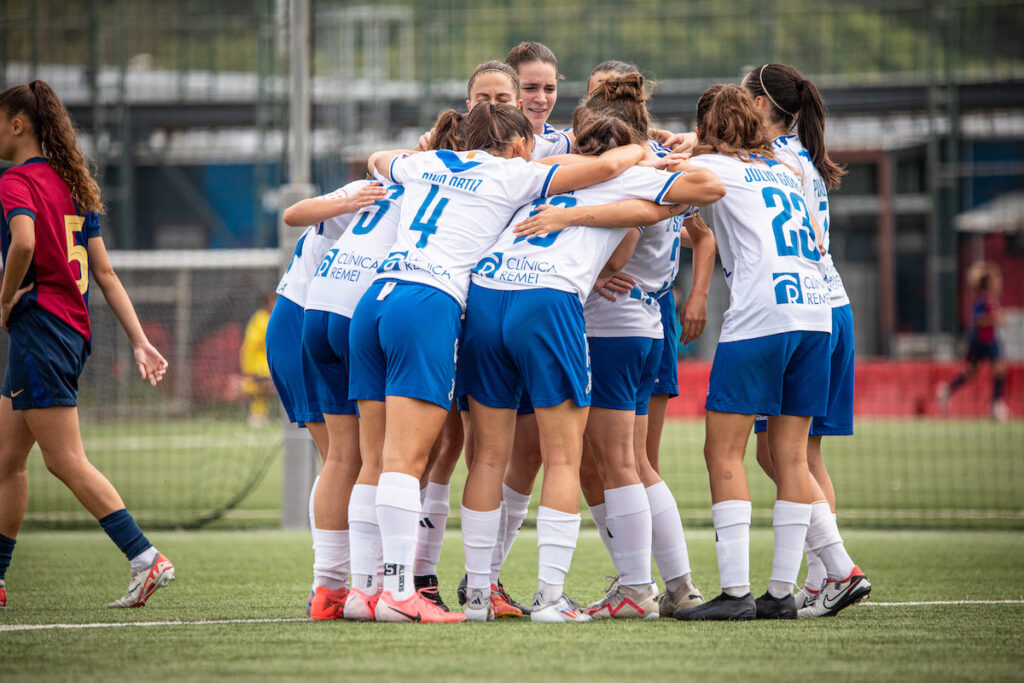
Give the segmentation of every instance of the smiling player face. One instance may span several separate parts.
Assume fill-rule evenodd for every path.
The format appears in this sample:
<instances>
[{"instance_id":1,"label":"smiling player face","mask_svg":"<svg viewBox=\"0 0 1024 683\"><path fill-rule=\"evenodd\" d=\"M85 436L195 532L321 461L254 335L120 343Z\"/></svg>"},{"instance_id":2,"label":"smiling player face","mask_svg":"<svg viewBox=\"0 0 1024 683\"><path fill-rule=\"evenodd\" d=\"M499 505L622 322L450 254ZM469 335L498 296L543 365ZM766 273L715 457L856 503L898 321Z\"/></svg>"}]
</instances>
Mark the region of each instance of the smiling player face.
<instances>
[{"instance_id":1,"label":"smiling player face","mask_svg":"<svg viewBox=\"0 0 1024 683\"><path fill-rule=\"evenodd\" d=\"M535 61L520 65L518 72L522 95L523 109L535 132L541 133L546 122L552 111L557 99L557 72L555 66L549 63L540 61Z\"/></svg>"},{"instance_id":2,"label":"smiling player face","mask_svg":"<svg viewBox=\"0 0 1024 683\"><path fill-rule=\"evenodd\" d=\"M521 109L523 104L516 96L514 85L508 76L497 71L487 71L479 74L473 83L469 98L466 102L468 111L472 109L477 103L508 104L515 106Z\"/></svg>"}]
</instances>

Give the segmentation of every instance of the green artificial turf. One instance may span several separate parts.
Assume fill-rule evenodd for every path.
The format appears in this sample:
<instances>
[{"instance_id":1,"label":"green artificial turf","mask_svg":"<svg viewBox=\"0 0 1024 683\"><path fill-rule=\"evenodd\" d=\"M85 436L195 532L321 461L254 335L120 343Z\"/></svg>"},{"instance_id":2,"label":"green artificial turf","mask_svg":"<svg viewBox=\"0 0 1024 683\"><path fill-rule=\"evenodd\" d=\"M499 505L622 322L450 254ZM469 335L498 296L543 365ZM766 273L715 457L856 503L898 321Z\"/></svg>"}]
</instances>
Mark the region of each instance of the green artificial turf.
<instances>
[{"instance_id":1,"label":"green artificial turf","mask_svg":"<svg viewBox=\"0 0 1024 683\"><path fill-rule=\"evenodd\" d=\"M151 532L150 537L175 563L178 579L139 610L110 611L104 603L123 594L128 575L126 561L100 532L22 532L7 579L10 607L0 612L0 680L332 679L413 680L956 680L1008 680L1024 678L1024 608L1020 579L1024 572L1024 536L998 531L845 531L848 549L876 586L868 603L847 609L836 618L766 623L684 623L669 619L646 622L611 621L588 624L542 625L517 620L482 624L368 624L304 621L303 607L311 578L309 536L298 531ZM594 532L583 531L566 590L580 601L598 599L612 565ZM525 601L536 585L536 535L524 530L503 571L503 581L514 596ZM687 534L695 579L708 598L718 593L713 533L699 528ZM181 624L164 626L10 631L11 625L194 620L298 619L280 623ZM442 594L455 604L454 588L463 570L460 538L449 532L440 568ZM755 529L752 534L751 568L754 592L764 591L771 562L771 532ZM882 606L877 603L946 600L1018 600L1009 604L923 605Z\"/></svg>"}]
</instances>

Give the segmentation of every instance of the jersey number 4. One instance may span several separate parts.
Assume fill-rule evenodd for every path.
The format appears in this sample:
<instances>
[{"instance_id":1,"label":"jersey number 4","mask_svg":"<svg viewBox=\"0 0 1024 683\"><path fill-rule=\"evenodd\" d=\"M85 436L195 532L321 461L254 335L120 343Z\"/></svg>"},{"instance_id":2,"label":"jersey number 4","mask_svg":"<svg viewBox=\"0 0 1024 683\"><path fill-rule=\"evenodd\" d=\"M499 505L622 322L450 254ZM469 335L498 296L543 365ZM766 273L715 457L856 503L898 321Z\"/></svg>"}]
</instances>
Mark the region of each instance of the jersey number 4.
<instances>
[{"instance_id":1,"label":"jersey number 4","mask_svg":"<svg viewBox=\"0 0 1024 683\"><path fill-rule=\"evenodd\" d=\"M78 263L79 272L76 281L80 293L84 295L88 288L88 254L87 247L79 242L84 242L84 217L76 215L65 215L64 219L69 266L73 261Z\"/></svg>"},{"instance_id":2,"label":"jersey number 4","mask_svg":"<svg viewBox=\"0 0 1024 683\"><path fill-rule=\"evenodd\" d=\"M430 236L436 233L438 226L438 221L449 200L445 198L439 199L433 207L428 219L423 220L439 192L439 185L433 184L426 198L419 208L409 228L410 230L422 232L415 246L420 249L426 247Z\"/></svg>"}]
</instances>

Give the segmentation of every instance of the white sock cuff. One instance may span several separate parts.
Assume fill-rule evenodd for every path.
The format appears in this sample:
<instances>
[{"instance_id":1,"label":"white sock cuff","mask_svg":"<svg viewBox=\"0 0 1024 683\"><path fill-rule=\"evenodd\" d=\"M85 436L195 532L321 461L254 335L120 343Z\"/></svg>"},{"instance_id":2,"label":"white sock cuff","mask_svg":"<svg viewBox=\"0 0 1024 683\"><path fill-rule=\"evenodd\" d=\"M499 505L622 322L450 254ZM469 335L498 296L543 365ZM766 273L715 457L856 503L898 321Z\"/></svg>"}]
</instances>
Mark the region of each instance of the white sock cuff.
<instances>
[{"instance_id":1,"label":"white sock cuff","mask_svg":"<svg viewBox=\"0 0 1024 683\"><path fill-rule=\"evenodd\" d=\"M812 504L812 510L806 538L805 547L812 551L817 551L827 546L842 542L835 520L826 501Z\"/></svg>"},{"instance_id":2,"label":"white sock cuff","mask_svg":"<svg viewBox=\"0 0 1024 683\"><path fill-rule=\"evenodd\" d=\"M450 511L450 504L449 499L450 489L449 485L436 484L432 482L425 488L425 494L422 500L422 512L425 514L448 514Z\"/></svg>"},{"instance_id":3,"label":"white sock cuff","mask_svg":"<svg viewBox=\"0 0 1024 683\"><path fill-rule=\"evenodd\" d=\"M461 508L461 518L466 521L480 523L494 523L501 518L501 507L492 510L486 511L478 511L470 509L462 505Z\"/></svg>"},{"instance_id":4,"label":"white sock cuff","mask_svg":"<svg viewBox=\"0 0 1024 683\"><path fill-rule=\"evenodd\" d=\"M602 503L600 504L590 505L588 509L596 525L603 527L605 525L607 516L606 503Z\"/></svg>"},{"instance_id":5,"label":"white sock cuff","mask_svg":"<svg viewBox=\"0 0 1024 683\"><path fill-rule=\"evenodd\" d=\"M528 508L531 496L522 494L503 483L502 486L502 498L506 503L508 509L514 513L518 512L524 516Z\"/></svg>"},{"instance_id":6,"label":"white sock cuff","mask_svg":"<svg viewBox=\"0 0 1024 683\"><path fill-rule=\"evenodd\" d=\"M804 504L781 500L777 500L774 507L773 514L773 526L803 525L809 526L811 518L811 504Z\"/></svg>"},{"instance_id":7,"label":"white sock cuff","mask_svg":"<svg viewBox=\"0 0 1024 683\"><path fill-rule=\"evenodd\" d=\"M376 497L377 487L369 485L355 485L352 490L349 505L349 516L350 526L352 521L377 524L376 509Z\"/></svg>"},{"instance_id":8,"label":"white sock cuff","mask_svg":"<svg viewBox=\"0 0 1024 683\"><path fill-rule=\"evenodd\" d=\"M376 491L376 506L384 506L414 512L418 515L421 510L419 498L419 482L415 477L397 472L387 472L381 474Z\"/></svg>"},{"instance_id":9,"label":"white sock cuff","mask_svg":"<svg viewBox=\"0 0 1024 683\"><path fill-rule=\"evenodd\" d=\"M751 502L746 500L726 500L712 505L712 515L713 525L716 529L720 529L743 524L749 525L751 521L752 509Z\"/></svg>"},{"instance_id":10,"label":"white sock cuff","mask_svg":"<svg viewBox=\"0 0 1024 683\"><path fill-rule=\"evenodd\" d=\"M575 549L581 521L581 515L562 512L548 507L540 506L538 510L537 524L538 530L538 547L542 540L548 545Z\"/></svg>"},{"instance_id":11,"label":"white sock cuff","mask_svg":"<svg viewBox=\"0 0 1024 683\"><path fill-rule=\"evenodd\" d=\"M638 513L650 510L650 504L644 488L642 484L637 484L605 490L605 507L607 516L620 516Z\"/></svg>"},{"instance_id":12,"label":"white sock cuff","mask_svg":"<svg viewBox=\"0 0 1024 683\"><path fill-rule=\"evenodd\" d=\"M678 507L674 496L664 480L657 483L645 489L649 502L652 516L659 514L668 509Z\"/></svg>"}]
</instances>

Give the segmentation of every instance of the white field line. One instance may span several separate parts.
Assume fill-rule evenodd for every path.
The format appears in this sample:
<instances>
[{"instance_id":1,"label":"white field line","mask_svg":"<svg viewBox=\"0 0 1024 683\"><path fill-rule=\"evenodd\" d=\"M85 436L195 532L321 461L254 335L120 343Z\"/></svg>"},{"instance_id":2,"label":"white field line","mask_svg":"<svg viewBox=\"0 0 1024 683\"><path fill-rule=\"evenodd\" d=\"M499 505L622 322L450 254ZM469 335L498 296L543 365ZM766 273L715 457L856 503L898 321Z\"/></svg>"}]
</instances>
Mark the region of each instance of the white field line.
<instances>
[{"instance_id":1,"label":"white field line","mask_svg":"<svg viewBox=\"0 0 1024 683\"><path fill-rule=\"evenodd\" d=\"M255 618L251 619L233 619L217 620L128 622L71 624L67 623L0 625L0 632L51 630L68 630L125 627L183 626L283 623L309 622L309 619L296 618ZM869 602L859 603L863 606L876 607L906 607L929 606L970 605L1024 605L1024 600L963 600L959 601L926 601L904 602Z\"/></svg>"}]
</instances>

